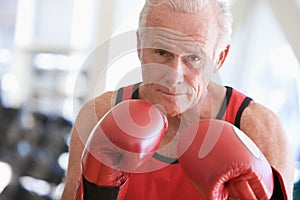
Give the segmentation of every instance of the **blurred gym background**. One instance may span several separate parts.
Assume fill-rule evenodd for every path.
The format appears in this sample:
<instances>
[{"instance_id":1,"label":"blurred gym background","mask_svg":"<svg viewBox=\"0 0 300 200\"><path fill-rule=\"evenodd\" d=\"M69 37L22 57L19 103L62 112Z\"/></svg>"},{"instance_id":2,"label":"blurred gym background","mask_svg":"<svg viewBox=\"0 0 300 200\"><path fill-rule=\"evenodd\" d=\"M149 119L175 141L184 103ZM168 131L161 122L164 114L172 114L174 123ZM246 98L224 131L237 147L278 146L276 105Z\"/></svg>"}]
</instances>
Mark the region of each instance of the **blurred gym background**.
<instances>
[{"instance_id":1,"label":"blurred gym background","mask_svg":"<svg viewBox=\"0 0 300 200\"><path fill-rule=\"evenodd\" d=\"M67 166L70 131L78 110L84 102L106 90L110 90L127 83L122 80L131 71L140 68L134 48L130 49L113 61L95 56L90 59L91 52L101 45L108 49L112 39L123 33L133 34L137 26L138 14L145 0L0 0L0 199L10 200L19 199L59 199L64 186L63 179ZM300 199L300 171L300 65L300 0L275 1L271 0L228 0L234 16L232 47L230 54L220 73L221 80L226 85L231 85L246 93L257 101L269 107L278 114L290 139L294 154L295 162L295 199ZM138 81L141 77L132 77L129 81ZM103 71L100 77L95 71Z\"/></svg>"}]
</instances>

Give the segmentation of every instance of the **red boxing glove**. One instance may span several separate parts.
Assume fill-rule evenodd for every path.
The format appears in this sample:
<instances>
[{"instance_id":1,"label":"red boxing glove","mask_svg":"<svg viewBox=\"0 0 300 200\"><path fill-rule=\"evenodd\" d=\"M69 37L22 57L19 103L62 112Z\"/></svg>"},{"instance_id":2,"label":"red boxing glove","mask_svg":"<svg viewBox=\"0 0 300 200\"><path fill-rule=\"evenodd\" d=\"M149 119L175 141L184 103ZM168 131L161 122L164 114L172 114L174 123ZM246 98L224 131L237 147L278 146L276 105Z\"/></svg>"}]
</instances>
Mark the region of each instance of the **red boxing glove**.
<instances>
[{"instance_id":1,"label":"red boxing glove","mask_svg":"<svg viewBox=\"0 0 300 200\"><path fill-rule=\"evenodd\" d=\"M85 180L97 186L121 186L127 179L130 173L133 172L150 157L152 156L157 149L162 138L167 128L167 119L157 107L147 101L141 100L128 100L120 103L111 109L96 125L89 137L82 158L82 178L76 195L76 199L84 199L85 192L84 183ZM119 200L122 191L120 191Z\"/></svg>"},{"instance_id":2,"label":"red boxing glove","mask_svg":"<svg viewBox=\"0 0 300 200\"><path fill-rule=\"evenodd\" d=\"M249 138L239 129L227 122L218 120L202 120L184 130L179 140L178 146L179 162L186 175L196 189L205 199L212 200L238 199L253 200L267 200L272 196L274 185L273 175L271 167L264 156L250 138Z\"/></svg>"}]
</instances>

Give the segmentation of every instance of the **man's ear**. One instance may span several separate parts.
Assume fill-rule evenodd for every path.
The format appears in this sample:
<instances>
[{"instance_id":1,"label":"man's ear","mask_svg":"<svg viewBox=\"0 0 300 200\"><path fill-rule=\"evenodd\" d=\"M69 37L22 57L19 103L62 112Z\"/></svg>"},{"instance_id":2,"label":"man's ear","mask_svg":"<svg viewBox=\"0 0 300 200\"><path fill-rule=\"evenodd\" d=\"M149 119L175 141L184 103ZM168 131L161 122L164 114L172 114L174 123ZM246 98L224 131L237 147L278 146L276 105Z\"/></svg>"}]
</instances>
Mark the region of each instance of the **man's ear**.
<instances>
[{"instance_id":1,"label":"man's ear","mask_svg":"<svg viewBox=\"0 0 300 200\"><path fill-rule=\"evenodd\" d=\"M139 60L141 61L141 52L142 54L141 49L141 42L139 32L139 30L136 31L137 45L137 51Z\"/></svg>"},{"instance_id":2,"label":"man's ear","mask_svg":"<svg viewBox=\"0 0 300 200\"><path fill-rule=\"evenodd\" d=\"M218 58L216 64L215 72L219 70L222 66L224 62L225 61L229 51L230 47L229 43L224 50L220 53Z\"/></svg>"}]
</instances>

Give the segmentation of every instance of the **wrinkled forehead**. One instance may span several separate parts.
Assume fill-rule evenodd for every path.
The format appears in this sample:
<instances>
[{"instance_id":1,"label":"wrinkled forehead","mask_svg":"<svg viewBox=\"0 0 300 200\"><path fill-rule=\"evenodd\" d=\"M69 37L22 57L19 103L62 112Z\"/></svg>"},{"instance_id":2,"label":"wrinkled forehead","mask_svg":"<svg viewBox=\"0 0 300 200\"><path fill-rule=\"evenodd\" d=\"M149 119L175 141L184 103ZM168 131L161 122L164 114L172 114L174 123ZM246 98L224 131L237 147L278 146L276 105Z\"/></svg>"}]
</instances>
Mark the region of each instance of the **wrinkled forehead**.
<instances>
[{"instance_id":1,"label":"wrinkled forehead","mask_svg":"<svg viewBox=\"0 0 300 200\"><path fill-rule=\"evenodd\" d=\"M204 53L204 43L190 36L171 29L160 27L147 27L143 28L139 28L139 35L141 44L140 48L146 48L163 49L180 55L183 54L188 54L193 53L195 54Z\"/></svg>"}]
</instances>

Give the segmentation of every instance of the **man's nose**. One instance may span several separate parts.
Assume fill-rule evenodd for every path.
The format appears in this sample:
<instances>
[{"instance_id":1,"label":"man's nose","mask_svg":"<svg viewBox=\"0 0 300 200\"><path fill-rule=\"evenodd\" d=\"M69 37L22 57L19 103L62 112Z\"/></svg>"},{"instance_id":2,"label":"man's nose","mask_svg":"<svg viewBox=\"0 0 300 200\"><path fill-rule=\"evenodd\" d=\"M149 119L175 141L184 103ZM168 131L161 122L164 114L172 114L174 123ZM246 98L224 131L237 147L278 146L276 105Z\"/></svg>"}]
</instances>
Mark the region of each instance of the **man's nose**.
<instances>
[{"instance_id":1,"label":"man's nose","mask_svg":"<svg viewBox=\"0 0 300 200\"><path fill-rule=\"evenodd\" d=\"M167 81L172 85L183 83L184 79L184 77L183 73L184 67L181 58L179 56L175 56L175 57L171 59L168 66L169 66L169 69L166 70L166 76L165 74L166 81Z\"/></svg>"}]
</instances>

